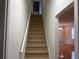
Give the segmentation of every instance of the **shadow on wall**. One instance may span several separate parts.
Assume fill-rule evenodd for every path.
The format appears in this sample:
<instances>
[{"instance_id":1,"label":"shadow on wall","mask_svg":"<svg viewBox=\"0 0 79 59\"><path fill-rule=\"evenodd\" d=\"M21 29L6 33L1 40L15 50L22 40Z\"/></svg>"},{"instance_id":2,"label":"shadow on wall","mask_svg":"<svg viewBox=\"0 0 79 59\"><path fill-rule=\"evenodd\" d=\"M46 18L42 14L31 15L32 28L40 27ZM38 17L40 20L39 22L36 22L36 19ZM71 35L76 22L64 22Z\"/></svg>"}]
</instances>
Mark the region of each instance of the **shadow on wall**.
<instances>
[{"instance_id":1,"label":"shadow on wall","mask_svg":"<svg viewBox=\"0 0 79 59\"><path fill-rule=\"evenodd\" d=\"M4 55L3 54L4 54L4 48L5 46L4 46L4 36L5 34L4 34L4 25L5 25L5 2L6 2L6 0L0 0L0 59L3 59ZM4 46L4 47L3 46Z\"/></svg>"}]
</instances>

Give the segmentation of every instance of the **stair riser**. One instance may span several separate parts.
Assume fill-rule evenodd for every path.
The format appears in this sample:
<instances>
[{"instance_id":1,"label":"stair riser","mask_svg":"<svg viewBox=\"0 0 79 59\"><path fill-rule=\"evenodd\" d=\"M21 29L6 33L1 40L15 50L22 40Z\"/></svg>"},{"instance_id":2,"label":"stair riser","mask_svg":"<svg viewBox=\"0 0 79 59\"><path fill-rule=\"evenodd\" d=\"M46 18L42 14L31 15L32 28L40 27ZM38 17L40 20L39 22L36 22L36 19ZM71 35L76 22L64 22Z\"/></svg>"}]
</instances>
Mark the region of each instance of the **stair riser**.
<instances>
[{"instance_id":1,"label":"stair riser","mask_svg":"<svg viewBox=\"0 0 79 59\"><path fill-rule=\"evenodd\" d=\"M33 33L32 34L34 35L35 34L44 34L44 30L43 32L36 32L30 31L29 34Z\"/></svg>"},{"instance_id":2,"label":"stair riser","mask_svg":"<svg viewBox=\"0 0 79 59\"><path fill-rule=\"evenodd\" d=\"M46 45L46 42L29 42L26 44L31 46L34 45L40 46L41 45Z\"/></svg>"},{"instance_id":3,"label":"stair riser","mask_svg":"<svg viewBox=\"0 0 79 59\"><path fill-rule=\"evenodd\" d=\"M39 33L40 32L44 32L44 30L31 30L30 28L30 32L35 32Z\"/></svg>"},{"instance_id":4,"label":"stair riser","mask_svg":"<svg viewBox=\"0 0 79 59\"><path fill-rule=\"evenodd\" d=\"M41 55L39 54L44 55L48 55L48 53L26 53L26 55Z\"/></svg>"},{"instance_id":5,"label":"stair riser","mask_svg":"<svg viewBox=\"0 0 79 59\"><path fill-rule=\"evenodd\" d=\"M42 21L37 20L39 21L34 20L29 22L31 23L30 24L34 23L38 23L41 24L39 23L43 24Z\"/></svg>"},{"instance_id":6,"label":"stair riser","mask_svg":"<svg viewBox=\"0 0 79 59\"><path fill-rule=\"evenodd\" d=\"M30 27L41 27L42 30L43 26L37 25L30 25Z\"/></svg>"},{"instance_id":7,"label":"stair riser","mask_svg":"<svg viewBox=\"0 0 79 59\"><path fill-rule=\"evenodd\" d=\"M29 50L27 47L26 52L27 53L48 53L47 50L48 49L46 49L41 48L43 49L38 48L40 49L35 49L31 48L33 49L29 48Z\"/></svg>"},{"instance_id":8,"label":"stair riser","mask_svg":"<svg viewBox=\"0 0 79 59\"><path fill-rule=\"evenodd\" d=\"M39 38L35 39L37 38L33 39L35 38L31 39L31 38L28 40L26 41L46 41L46 40L42 38L43 39L37 39Z\"/></svg>"},{"instance_id":9,"label":"stair riser","mask_svg":"<svg viewBox=\"0 0 79 59\"><path fill-rule=\"evenodd\" d=\"M43 35L45 33L29 33L29 35Z\"/></svg>"},{"instance_id":10,"label":"stair riser","mask_svg":"<svg viewBox=\"0 0 79 59\"><path fill-rule=\"evenodd\" d=\"M30 20L32 21L36 20L34 21L41 21L42 23L42 19L40 18L38 19L37 17L36 19L34 18Z\"/></svg>"},{"instance_id":11,"label":"stair riser","mask_svg":"<svg viewBox=\"0 0 79 59\"><path fill-rule=\"evenodd\" d=\"M28 56L27 55L26 59L50 59L46 56L41 56L43 57L37 56L38 57L32 56L34 57Z\"/></svg>"},{"instance_id":12,"label":"stair riser","mask_svg":"<svg viewBox=\"0 0 79 59\"><path fill-rule=\"evenodd\" d=\"M38 38L36 39L40 38L44 39L44 35L43 37L38 36L38 37L31 36L27 37L33 39Z\"/></svg>"},{"instance_id":13,"label":"stair riser","mask_svg":"<svg viewBox=\"0 0 79 59\"><path fill-rule=\"evenodd\" d=\"M40 44L38 45L42 44L46 44L46 41L28 41L29 44Z\"/></svg>"},{"instance_id":14,"label":"stair riser","mask_svg":"<svg viewBox=\"0 0 79 59\"><path fill-rule=\"evenodd\" d=\"M38 41L42 42L46 42L45 38L44 40L42 39L36 39L32 40L34 39L29 39L28 41L27 39L27 43L29 41L33 42L32 41L38 42Z\"/></svg>"},{"instance_id":15,"label":"stair riser","mask_svg":"<svg viewBox=\"0 0 79 59\"><path fill-rule=\"evenodd\" d=\"M39 54L45 55L43 54L48 54L48 52L43 52L45 51L39 52L41 51L35 52L29 51L31 52L26 52L26 54L38 54L41 55Z\"/></svg>"},{"instance_id":16,"label":"stair riser","mask_svg":"<svg viewBox=\"0 0 79 59\"><path fill-rule=\"evenodd\" d=\"M39 24L35 23L36 24L29 24L32 26L41 26L39 25L43 26L43 24Z\"/></svg>"},{"instance_id":17,"label":"stair riser","mask_svg":"<svg viewBox=\"0 0 79 59\"><path fill-rule=\"evenodd\" d=\"M36 37L34 36L38 37L42 37L46 35L41 34L35 35L37 34L32 34L34 35L30 34L28 35L34 37L32 36Z\"/></svg>"},{"instance_id":18,"label":"stair riser","mask_svg":"<svg viewBox=\"0 0 79 59\"><path fill-rule=\"evenodd\" d=\"M26 51L26 53L47 53L47 48L27 48Z\"/></svg>"},{"instance_id":19,"label":"stair riser","mask_svg":"<svg viewBox=\"0 0 79 59\"><path fill-rule=\"evenodd\" d=\"M43 23L39 21L38 22L38 23L34 21L30 21L30 24L39 24L37 25L42 24L43 26Z\"/></svg>"},{"instance_id":20,"label":"stair riser","mask_svg":"<svg viewBox=\"0 0 79 59\"><path fill-rule=\"evenodd\" d=\"M43 31L44 33L44 30L42 29L37 29L39 30L35 29L30 29L30 31L36 31L40 32Z\"/></svg>"},{"instance_id":21,"label":"stair riser","mask_svg":"<svg viewBox=\"0 0 79 59\"><path fill-rule=\"evenodd\" d=\"M40 44L42 45L38 44L37 45L35 44L36 45L32 44L27 44L27 47L32 48L37 47L37 48L41 47L39 48L47 47L46 44Z\"/></svg>"},{"instance_id":22,"label":"stair riser","mask_svg":"<svg viewBox=\"0 0 79 59\"><path fill-rule=\"evenodd\" d=\"M31 25L30 28L33 29L42 29L43 27L44 26L36 25Z\"/></svg>"},{"instance_id":23,"label":"stair riser","mask_svg":"<svg viewBox=\"0 0 79 59\"><path fill-rule=\"evenodd\" d=\"M48 54L43 54L45 55L25 55L25 57L43 57L44 59L44 57L48 58Z\"/></svg>"},{"instance_id":24,"label":"stair riser","mask_svg":"<svg viewBox=\"0 0 79 59\"><path fill-rule=\"evenodd\" d=\"M43 35L45 33L35 32L30 32L29 35Z\"/></svg>"}]
</instances>

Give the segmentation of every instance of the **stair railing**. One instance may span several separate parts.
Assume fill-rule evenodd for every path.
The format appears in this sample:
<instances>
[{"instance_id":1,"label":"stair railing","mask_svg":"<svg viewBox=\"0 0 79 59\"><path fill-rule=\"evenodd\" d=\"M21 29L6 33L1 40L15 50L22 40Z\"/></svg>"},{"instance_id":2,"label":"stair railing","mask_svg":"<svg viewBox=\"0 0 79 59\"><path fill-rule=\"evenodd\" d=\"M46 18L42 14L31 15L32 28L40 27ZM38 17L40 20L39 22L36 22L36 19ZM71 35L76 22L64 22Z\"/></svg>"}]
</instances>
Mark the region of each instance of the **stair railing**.
<instances>
[{"instance_id":1,"label":"stair railing","mask_svg":"<svg viewBox=\"0 0 79 59\"><path fill-rule=\"evenodd\" d=\"M20 53L20 55L19 59L24 59L26 49L27 41L28 33L30 20L30 16L29 16L26 26L25 33L24 34L24 38L22 42Z\"/></svg>"}]
</instances>

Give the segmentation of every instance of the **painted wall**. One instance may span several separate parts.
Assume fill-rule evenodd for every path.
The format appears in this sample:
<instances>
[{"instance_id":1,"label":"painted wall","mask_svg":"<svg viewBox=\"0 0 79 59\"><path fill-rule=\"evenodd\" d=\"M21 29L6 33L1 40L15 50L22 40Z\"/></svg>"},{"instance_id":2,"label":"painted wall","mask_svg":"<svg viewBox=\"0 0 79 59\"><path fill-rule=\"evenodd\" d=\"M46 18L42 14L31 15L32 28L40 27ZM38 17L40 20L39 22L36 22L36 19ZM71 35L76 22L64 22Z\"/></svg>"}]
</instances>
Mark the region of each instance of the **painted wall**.
<instances>
[{"instance_id":1,"label":"painted wall","mask_svg":"<svg viewBox=\"0 0 79 59\"><path fill-rule=\"evenodd\" d=\"M57 33L58 29L57 31L58 27L59 23L58 24L58 19L56 17L57 14L59 13L71 3L74 1L72 0L43 0L43 17L45 32L47 41L49 53L50 59L58 59L58 56L57 58L58 52L57 54L58 50L59 49L55 49L58 47L57 45L58 39L57 41L58 37L58 33L57 35L58 31Z\"/></svg>"},{"instance_id":2,"label":"painted wall","mask_svg":"<svg viewBox=\"0 0 79 59\"><path fill-rule=\"evenodd\" d=\"M20 59L19 56L20 58L20 54L22 42L24 38L24 34L27 23L28 20L31 20L27 18L31 15L32 7L32 0L8 0L8 14L7 27L7 37L6 50L6 59Z\"/></svg>"}]
</instances>

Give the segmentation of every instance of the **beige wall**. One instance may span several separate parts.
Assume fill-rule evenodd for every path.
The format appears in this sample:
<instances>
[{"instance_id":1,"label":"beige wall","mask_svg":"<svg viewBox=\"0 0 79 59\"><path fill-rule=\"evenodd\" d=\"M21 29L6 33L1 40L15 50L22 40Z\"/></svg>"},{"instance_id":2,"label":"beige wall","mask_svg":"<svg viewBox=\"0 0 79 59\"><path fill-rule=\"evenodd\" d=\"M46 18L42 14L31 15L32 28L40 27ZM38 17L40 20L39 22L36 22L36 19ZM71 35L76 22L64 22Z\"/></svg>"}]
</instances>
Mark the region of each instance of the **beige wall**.
<instances>
[{"instance_id":1,"label":"beige wall","mask_svg":"<svg viewBox=\"0 0 79 59\"><path fill-rule=\"evenodd\" d=\"M28 18L31 14L32 8L31 10L32 6L32 0L8 0L8 14L7 27L7 37L6 50L6 59L19 59L20 55L20 53L22 42L24 38L24 34L27 23L28 20L31 20Z\"/></svg>"},{"instance_id":2,"label":"beige wall","mask_svg":"<svg viewBox=\"0 0 79 59\"><path fill-rule=\"evenodd\" d=\"M43 0L43 17L45 32L47 41L48 47L50 58L51 59L58 59L58 49L56 49L57 47L58 37L58 33L57 35L58 31L57 33L58 30L58 27L59 23L57 18L56 17L57 14L59 13L71 3L74 1L72 0Z\"/></svg>"}]
</instances>

